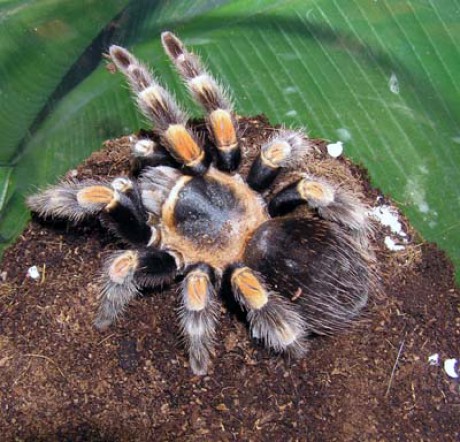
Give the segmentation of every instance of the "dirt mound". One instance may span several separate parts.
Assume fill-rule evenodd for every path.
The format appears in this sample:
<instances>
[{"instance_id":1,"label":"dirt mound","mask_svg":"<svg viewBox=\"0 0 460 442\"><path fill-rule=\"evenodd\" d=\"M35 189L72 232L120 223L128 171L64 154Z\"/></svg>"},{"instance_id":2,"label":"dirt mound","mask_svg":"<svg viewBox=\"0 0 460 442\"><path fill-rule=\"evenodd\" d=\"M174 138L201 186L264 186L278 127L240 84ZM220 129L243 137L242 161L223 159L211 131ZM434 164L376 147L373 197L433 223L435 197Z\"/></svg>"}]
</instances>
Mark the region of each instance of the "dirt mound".
<instances>
[{"instance_id":1,"label":"dirt mound","mask_svg":"<svg viewBox=\"0 0 460 442\"><path fill-rule=\"evenodd\" d=\"M381 277L381 292L373 298L363 319L344 336L313 338L309 354L300 361L284 361L250 341L245 325L222 307L215 358L206 377L192 376L186 354L178 340L176 286L150 293L132 303L122 320L102 334L93 328L98 292L97 276L105 255L121 246L95 221L77 227L33 220L18 241L5 253L0 269L3 279L0 283L0 426L3 440L89 441L166 440L319 440L323 441L374 440L459 440L460 389L458 381L447 376L442 367L442 360L460 356L460 323L459 292L454 285L452 263L433 245L417 241L409 225L401 218L409 240L401 251L390 251L383 241L390 231L377 223L374 247ZM343 158L336 160L327 156L325 144L319 140L308 170L362 190L368 203L373 206L387 202L370 184L364 171ZM94 154L72 174L78 178L115 176L130 170L128 137L106 142L103 150ZM241 120L244 144L250 148L259 145L273 130L263 118ZM25 275L30 266L38 266L40 277L37 281ZM427 358L436 352L440 357L440 365L430 365Z\"/></svg>"}]
</instances>

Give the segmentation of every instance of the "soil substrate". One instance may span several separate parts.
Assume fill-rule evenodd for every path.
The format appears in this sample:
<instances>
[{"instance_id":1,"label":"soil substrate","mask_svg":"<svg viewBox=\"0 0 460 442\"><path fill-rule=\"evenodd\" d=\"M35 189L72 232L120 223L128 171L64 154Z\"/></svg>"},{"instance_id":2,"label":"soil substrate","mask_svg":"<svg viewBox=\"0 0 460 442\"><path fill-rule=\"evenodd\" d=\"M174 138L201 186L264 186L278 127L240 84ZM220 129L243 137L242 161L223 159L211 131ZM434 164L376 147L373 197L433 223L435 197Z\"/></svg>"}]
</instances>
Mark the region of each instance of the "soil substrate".
<instances>
[{"instance_id":1,"label":"soil substrate","mask_svg":"<svg viewBox=\"0 0 460 442\"><path fill-rule=\"evenodd\" d=\"M112 251L123 247L95 221L77 226L33 219L18 241L6 252L1 264L0 301L0 440L93 441L201 440L332 441L459 440L460 393L459 382L447 376L442 367L442 360L460 356L460 324L459 291L455 288L452 264L435 245L422 242L402 218L411 241L402 252L391 252L384 246L384 237L391 233L377 223L374 243L381 289L372 299L362 319L346 335L312 338L311 350L303 360L287 361L270 353L249 339L246 324L222 306L215 356L208 375L201 377L191 374L184 348L180 345L177 318L177 285L151 292L132 303L121 320L103 334L91 326L98 303L98 273L104 259ZM344 158L332 159L327 156L325 143L318 139L306 169L357 190L361 189L369 206L387 200L371 186L365 172ZM112 177L130 172L129 137L112 140L70 174L78 179ZM245 162L273 131L263 117L241 119L242 143L249 153ZM27 269L35 264L42 274L38 282L26 276ZM438 352L441 364L430 365L427 358ZM196 124L197 130L204 132L203 124Z\"/></svg>"}]
</instances>

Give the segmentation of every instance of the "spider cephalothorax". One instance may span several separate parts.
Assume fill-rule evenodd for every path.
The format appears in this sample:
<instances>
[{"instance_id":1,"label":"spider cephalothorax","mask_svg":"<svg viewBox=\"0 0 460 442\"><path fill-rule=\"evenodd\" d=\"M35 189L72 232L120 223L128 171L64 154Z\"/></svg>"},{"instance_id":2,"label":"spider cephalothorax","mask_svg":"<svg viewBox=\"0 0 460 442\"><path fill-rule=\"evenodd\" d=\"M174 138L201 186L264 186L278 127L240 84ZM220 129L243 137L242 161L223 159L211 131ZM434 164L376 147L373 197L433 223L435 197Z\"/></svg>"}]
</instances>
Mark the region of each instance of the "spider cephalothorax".
<instances>
[{"instance_id":1,"label":"spider cephalothorax","mask_svg":"<svg viewBox=\"0 0 460 442\"><path fill-rule=\"evenodd\" d=\"M126 75L141 111L153 122L159 144L148 138L137 139L133 146L133 153L142 166L139 178L117 178L111 182L71 181L64 182L28 199L29 206L41 215L80 221L89 216L96 216L131 248L113 254L106 262L102 278L101 303L95 324L101 330L112 323L130 300L137 296L142 288L158 286L182 278L179 317L194 374L205 374L213 347L218 314L218 293L222 290L230 291L239 305L246 311L251 335L272 350L300 356L307 350L306 338L310 333L329 334L345 328L364 306L373 287L372 259L368 244L369 226L365 207L354 194L321 178L307 175L302 168L310 149L310 141L303 132L280 129L262 145L244 174L241 170L243 143L239 142L237 120L227 95L194 54L190 53L178 38L167 32L162 35L163 46L194 97L206 111L206 124L213 147L205 147L200 137L190 129L186 116L170 94L136 58L123 48L115 46L110 47L111 60ZM293 178L275 191L272 186L284 174L294 172Z\"/></svg>"}]
</instances>

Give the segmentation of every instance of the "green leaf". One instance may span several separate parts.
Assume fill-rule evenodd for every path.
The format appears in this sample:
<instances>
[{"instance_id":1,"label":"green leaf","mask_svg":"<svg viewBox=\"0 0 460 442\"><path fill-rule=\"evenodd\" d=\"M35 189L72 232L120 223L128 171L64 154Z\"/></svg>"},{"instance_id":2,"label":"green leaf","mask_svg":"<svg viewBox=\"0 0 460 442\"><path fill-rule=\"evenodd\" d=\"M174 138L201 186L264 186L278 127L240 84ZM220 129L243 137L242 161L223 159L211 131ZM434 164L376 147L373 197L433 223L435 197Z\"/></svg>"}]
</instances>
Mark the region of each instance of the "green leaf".
<instances>
[{"instance_id":1,"label":"green leaf","mask_svg":"<svg viewBox=\"0 0 460 442\"><path fill-rule=\"evenodd\" d=\"M58 95L57 89L70 68L101 31L127 4L127 0L100 2L95 0L73 1L43 0L39 2L11 1L1 4L0 11L0 77L2 106L0 110L0 132L2 136L2 147L0 155L0 162L12 161L19 153L18 146L27 134L27 129L31 127L54 94Z\"/></svg>"},{"instance_id":2,"label":"green leaf","mask_svg":"<svg viewBox=\"0 0 460 442\"><path fill-rule=\"evenodd\" d=\"M166 29L175 31L207 60L211 70L232 89L237 110L241 114L265 113L273 123L307 127L311 136L345 141L345 153L368 168L374 184L394 198L426 240L435 241L450 254L459 269L460 263L460 193L460 105L460 86L457 73L460 60L458 45L460 5L458 1L444 0L409 1L319 0L276 1L272 0L218 2L173 0L168 2L93 2L100 15L97 28L85 23L78 2L42 2L53 7L41 9L26 2L7 2L0 6L0 20L7 21L14 4L23 18L9 25L10 32L15 38L21 35L20 29L30 29L37 9L44 24L59 19L73 30L73 39L57 27L54 40L36 42L27 32L13 45L0 38L0 59L2 66L14 66L14 79L2 87L2 95L16 95L1 118L2 148L0 159L10 172L0 176L0 183L8 182L8 188L2 192L5 203L0 224L0 235L8 241L24 226L18 220L26 219L23 198L36 187L52 182L98 147L104 139L130 133L146 123L141 121L120 75L111 75L101 62L100 54L111 42L125 45L138 56L151 64L166 83L196 112L160 49L159 34ZM81 67L81 59L100 64L97 69ZM19 94L15 88L23 89L30 84L27 93ZM95 39L100 52L92 51ZM68 6L62 10L56 4Z\"/></svg>"}]
</instances>

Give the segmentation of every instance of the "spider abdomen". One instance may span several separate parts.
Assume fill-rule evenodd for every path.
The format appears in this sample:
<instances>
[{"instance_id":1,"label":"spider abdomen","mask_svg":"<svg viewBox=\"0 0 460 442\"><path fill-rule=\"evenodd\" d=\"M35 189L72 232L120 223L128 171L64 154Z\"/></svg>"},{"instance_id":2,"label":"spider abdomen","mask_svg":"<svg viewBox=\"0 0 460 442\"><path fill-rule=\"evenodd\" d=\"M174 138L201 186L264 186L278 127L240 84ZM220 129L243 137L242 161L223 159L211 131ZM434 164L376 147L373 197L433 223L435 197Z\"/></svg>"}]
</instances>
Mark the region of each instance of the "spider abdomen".
<instances>
[{"instance_id":1,"label":"spider abdomen","mask_svg":"<svg viewBox=\"0 0 460 442\"><path fill-rule=\"evenodd\" d=\"M162 214L162 240L165 248L181 254L185 264L196 262L204 262L222 270L228 265L238 261L242 258L248 239L257 228L268 219L265 203L256 193L249 188L239 176L232 176L210 169L206 175L194 177L178 182L171 192L163 207Z\"/></svg>"},{"instance_id":2,"label":"spider abdomen","mask_svg":"<svg viewBox=\"0 0 460 442\"><path fill-rule=\"evenodd\" d=\"M318 334L330 334L345 328L366 304L374 282L372 267L368 255L350 235L333 224L315 217L309 218L300 218L292 217L271 219L258 228L249 242L245 252L244 261L247 265L265 275L268 282L283 295L291 299L301 307L310 329Z\"/></svg>"}]
</instances>

